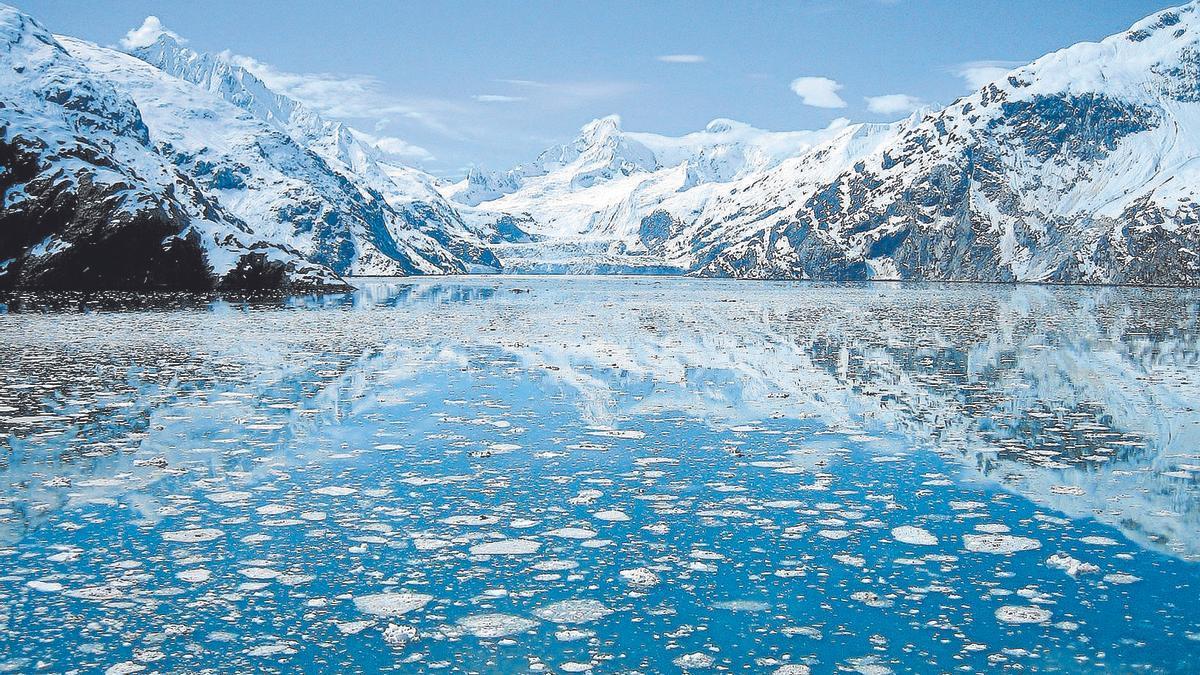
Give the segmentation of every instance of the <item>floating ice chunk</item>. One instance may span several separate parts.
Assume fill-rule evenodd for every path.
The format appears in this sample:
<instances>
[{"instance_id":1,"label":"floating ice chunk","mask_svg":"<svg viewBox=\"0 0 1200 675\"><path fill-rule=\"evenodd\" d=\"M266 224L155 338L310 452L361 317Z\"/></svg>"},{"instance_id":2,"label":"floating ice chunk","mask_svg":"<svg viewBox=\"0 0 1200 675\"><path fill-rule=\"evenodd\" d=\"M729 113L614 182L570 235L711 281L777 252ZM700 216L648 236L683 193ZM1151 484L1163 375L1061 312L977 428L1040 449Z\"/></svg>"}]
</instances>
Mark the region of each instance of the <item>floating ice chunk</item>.
<instances>
[{"instance_id":1,"label":"floating ice chunk","mask_svg":"<svg viewBox=\"0 0 1200 675\"><path fill-rule=\"evenodd\" d=\"M595 632L587 629L563 629L555 632L555 638L560 641L565 642L570 642L590 638L595 636Z\"/></svg>"},{"instance_id":2,"label":"floating ice chunk","mask_svg":"<svg viewBox=\"0 0 1200 675\"><path fill-rule=\"evenodd\" d=\"M452 546L453 542L449 540L437 538L419 538L413 540L414 547L420 551L436 550L447 547Z\"/></svg>"},{"instance_id":3,"label":"floating ice chunk","mask_svg":"<svg viewBox=\"0 0 1200 675\"><path fill-rule=\"evenodd\" d=\"M656 585L660 582L659 576L653 571L645 567L620 570L619 575L628 583L635 586L650 587Z\"/></svg>"},{"instance_id":4,"label":"floating ice chunk","mask_svg":"<svg viewBox=\"0 0 1200 675\"><path fill-rule=\"evenodd\" d=\"M277 576L277 581L282 584L288 586L294 586L310 582L316 579L314 575L294 573L282 573Z\"/></svg>"},{"instance_id":5,"label":"floating ice chunk","mask_svg":"<svg viewBox=\"0 0 1200 675\"><path fill-rule=\"evenodd\" d=\"M248 578L260 580L273 579L279 576L279 572L270 568L260 567L247 567L238 571Z\"/></svg>"},{"instance_id":6,"label":"floating ice chunk","mask_svg":"<svg viewBox=\"0 0 1200 675\"><path fill-rule=\"evenodd\" d=\"M115 664L109 667L104 671L106 675L131 675L146 670L146 666L130 661Z\"/></svg>"},{"instance_id":7,"label":"floating ice chunk","mask_svg":"<svg viewBox=\"0 0 1200 675\"><path fill-rule=\"evenodd\" d=\"M613 610L596 600L586 599L575 599L553 603L535 610L533 614L546 621L561 624L579 624L598 620L613 613Z\"/></svg>"},{"instance_id":8,"label":"floating ice chunk","mask_svg":"<svg viewBox=\"0 0 1200 675\"><path fill-rule=\"evenodd\" d=\"M767 611L772 607L769 603L761 601L749 600L734 600L714 603L713 607L719 609L736 612L760 612Z\"/></svg>"},{"instance_id":9,"label":"floating ice chunk","mask_svg":"<svg viewBox=\"0 0 1200 675\"><path fill-rule=\"evenodd\" d=\"M566 527L545 532L544 535L569 539L590 539L596 536L597 532L586 528Z\"/></svg>"},{"instance_id":10,"label":"floating ice chunk","mask_svg":"<svg viewBox=\"0 0 1200 675\"><path fill-rule=\"evenodd\" d=\"M386 592L384 593L361 596L354 598L354 604L359 611L369 614L386 617L394 617L403 615L423 607L433 599L430 595L412 592Z\"/></svg>"},{"instance_id":11,"label":"floating ice chunk","mask_svg":"<svg viewBox=\"0 0 1200 675\"><path fill-rule=\"evenodd\" d=\"M371 620L359 620L361 621L341 622L336 624L338 631L346 635L355 635L376 623Z\"/></svg>"},{"instance_id":12,"label":"floating ice chunk","mask_svg":"<svg viewBox=\"0 0 1200 675\"><path fill-rule=\"evenodd\" d=\"M221 492L210 493L205 496L209 499L214 502L223 504L246 501L251 495L249 492L241 491L225 491Z\"/></svg>"},{"instance_id":13,"label":"floating ice chunk","mask_svg":"<svg viewBox=\"0 0 1200 675\"><path fill-rule=\"evenodd\" d=\"M162 533L162 538L168 541L184 543L195 543L211 541L220 537L224 534L221 530L212 528L198 528L174 531L167 531Z\"/></svg>"},{"instance_id":14,"label":"floating ice chunk","mask_svg":"<svg viewBox=\"0 0 1200 675\"><path fill-rule=\"evenodd\" d=\"M470 553L474 555L526 555L536 553L542 544L534 540L524 539L505 539L501 540L486 542L470 547Z\"/></svg>"},{"instance_id":15,"label":"floating ice chunk","mask_svg":"<svg viewBox=\"0 0 1200 675\"><path fill-rule=\"evenodd\" d=\"M416 629L413 626L390 624L382 631L382 637L387 644L393 647L401 647L416 639L418 634Z\"/></svg>"},{"instance_id":16,"label":"floating ice chunk","mask_svg":"<svg viewBox=\"0 0 1200 675\"><path fill-rule=\"evenodd\" d=\"M570 560L545 560L532 565L533 569L545 571L560 571L578 568L578 563Z\"/></svg>"},{"instance_id":17,"label":"floating ice chunk","mask_svg":"<svg viewBox=\"0 0 1200 675\"><path fill-rule=\"evenodd\" d=\"M538 626L538 621L518 616L501 613L492 613L469 616L461 619L456 623L469 633L480 638L496 638L514 635L528 631Z\"/></svg>"},{"instance_id":18,"label":"floating ice chunk","mask_svg":"<svg viewBox=\"0 0 1200 675\"><path fill-rule=\"evenodd\" d=\"M1120 585L1131 584L1141 580L1141 578L1127 573L1111 573L1104 576L1103 580L1108 583Z\"/></svg>"},{"instance_id":19,"label":"floating ice chunk","mask_svg":"<svg viewBox=\"0 0 1200 675\"><path fill-rule=\"evenodd\" d=\"M825 538L836 540L843 539L851 535L850 531L838 529L822 529L817 532L817 534Z\"/></svg>"},{"instance_id":20,"label":"floating ice chunk","mask_svg":"<svg viewBox=\"0 0 1200 675\"><path fill-rule=\"evenodd\" d=\"M644 439L646 435L643 431L631 430L602 429L586 432L590 435L600 437L634 440Z\"/></svg>"},{"instance_id":21,"label":"floating ice chunk","mask_svg":"<svg viewBox=\"0 0 1200 675\"><path fill-rule=\"evenodd\" d=\"M113 600L123 597L125 594L121 589L114 585L101 585L89 586L65 591L63 595L97 602L101 602Z\"/></svg>"},{"instance_id":22,"label":"floating ice chunk","mask_svg":"<svg viewBox=\"0 0 1200 675\"><path fill-rule=\"evenodd\" d=\"M811 675L811 669L808 665L802 664L787 664L780 667L773 671L773 675Z\"/></svg>"},{"instance_id":23,"label":"floating ice chunk","mask_svg":"<svg viewBox=\"0 0 1200 675\"><path fill-rule=\"evenodd\" d=\"M965 534L963 538L965 547L968 551L995 554L1008 554L1039 549L1043 546L1039 540L1024 537L1002 534Z\"/></svg>"},{"instance_id":24,"label":"floating ice chunk","mask_svg":"<svg viewBox=\"0 0 1200 675\"><path fill-rule=\"evenodd\" d=\"M892 606L894 604L892 601L882 597L872 591L859 591L851 594L851 599L876 608L884 608Z\"/></svg>"},{"instance_id":25,"label":"floating ice chunk","mask_svg":"<svg viewBox=\"0 0 1200 675\"><path fill-rule=\"evenodd\" d=\"M1067 554L1059 552L1053 555L1046 560L1046 564L1052 568L1061 569L1069 575L1073 577L1083 574L1094 573L1099 572L1099 567L1091 563L1085 563Z\"/></svg>"},{"instance_id":26,"label":"floating ice chunk","mask_svg":"<svg viewBox=\"0 0 1200 675\"><path fill-rule=\"evenodd\" d=\"M60 591L65 587L61 584L56 582L50 582L38 580L31 580L26 583L26 586L33 590L46 593L56 592Z\"/></svg>"},{"instance_id":27,"label":"floating ice chunk","mask_svg":"<svg viewBox=\"0 0 1200 675\"><path fill-rule=\"evenodd\" d=\"M609 522L620 522L629 521L631 517L619 510L607 510L594 513L593 516L598 519Z\"/></svg>"},{"instance_id":28,"label":"floating ice chunk","mask_svg":"<svg viewBox=\"0 0 1200 675\"><path fill-rule=\"evenodd\" d=\"M803 501L795 500L775 500L762 503L765 508L794 509L803 507L805 503Z\"/></svg>"},{"instance_id":29,"label":"floating ice chunk","mask_svg":"<svg viewBox=\"0 0 1200 675\"><path fill-rule=\"evenodd\" d=\"M446 517L440 521L446 524L460 526L482 526L496 524L501 520L497 515L462 515Z\"/></svg>"},{"instance_id":30,"label":"floating ice chunk","mask_svg":"<svg viewBox=\"0 0 1200 675\"><path fill-rule=\"evenodd\" d=\"M1113 546L1120 545L1118 541L1109 537L1099 536L1085 536L1080 539L1081 542L1091 545L1104 546Z\"/></svg>"},{"instance_id":31,"label":"floating ice chunk","mask_svg":"<svg viewBox=\"0 0 1200 675\"><path fill-rule=\"evenodd\" d=\"M689 654L683 655L675 659L673 662L676 666L685 670L692 669L704 669L711 668L714 664L714 658L710 655L700 652L695 652Z\"/></svg>"},{"instance_id":32,"label":"floating ice chunk","mask_svg":"<svg viewBox=\"0 0 1200 675\"><path fill-rule=\"evenodd\" d=\"M210 570L203 568L195 568L178 572L175 576L182 581L190 583L201 583L210 579L212 575Z\"/></svg>"},{"instance_id":33,"label":"floating ice chunk","mask_svg":"<svg viewBox=\"0 0 1200 675\"><path fill-rule=\"evenodd\" d=\"M263 656L292 655L297 653L296 649L286 643L280 642L270 644L260 645L247 650L247 655L252 656Z\"/></svg>"},{"instance_id":34,"label":"floating ice chunk","mask_svg":"<svg viewBox=\"0 0 1200 675\"><path fill-rule=\"evenodd\" d=\"M348 496L356 493L357 489L341 486L327 486L313 490L314 493L326 496Z\"/></svg>"},{"instance_id":35,"label":"floating ice chunk","mask_svg":"<svg viewBox=\"0 0 1200 675\"><path fill-rule=\"evenodd\" d=\"M926 546L934 546L939 543L938 538L928 531L918 527L905 525L891 529L891 534L895 540L904 544Z\"/></svg>"},{"instance_id":36,"label":"floating ice chunk","mask_svg":"<svg viewBox=\"0 0 1200 675\"><path fill-rule=\"evenodd\" d=\"M1048 622L1052 615L1050 611L1041 607L1006 605L996 609L995 615L998 620L1005 623L1018 624L1041 623Z\"/></svg>"}]
</instances>

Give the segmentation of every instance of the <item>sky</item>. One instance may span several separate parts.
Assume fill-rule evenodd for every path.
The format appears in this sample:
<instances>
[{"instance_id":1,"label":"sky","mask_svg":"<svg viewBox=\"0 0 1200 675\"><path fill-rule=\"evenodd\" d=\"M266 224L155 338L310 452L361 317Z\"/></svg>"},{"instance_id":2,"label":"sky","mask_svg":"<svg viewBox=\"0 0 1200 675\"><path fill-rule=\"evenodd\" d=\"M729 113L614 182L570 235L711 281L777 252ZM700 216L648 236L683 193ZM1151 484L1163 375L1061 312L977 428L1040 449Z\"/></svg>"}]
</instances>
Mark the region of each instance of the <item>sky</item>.
<instances>
[{"instance_id":1,"label":"sky","mask_svg":"<svg viewBox=\"0 0 1200 675\"><path fill-rule=\"evenodd\" d=\"M16 0L15 4L55 32L115 46L169 29L196 50L228 53L278 89L366 133L394 157L443 177L461 176L468 168L504 169L534 158L545 147L570 140L585 122L618 113L626 130L678 135L703 128L711 119L732 118L770 131L822 128L837 120L885 122L904 117L916 106L946 104L1006 69L1077 42L1101 39L1172 3L1147 0L794 0L790 2L626 0L544 2L536 0L316 1L234 0Z\"/></svg>"}]
</instances>

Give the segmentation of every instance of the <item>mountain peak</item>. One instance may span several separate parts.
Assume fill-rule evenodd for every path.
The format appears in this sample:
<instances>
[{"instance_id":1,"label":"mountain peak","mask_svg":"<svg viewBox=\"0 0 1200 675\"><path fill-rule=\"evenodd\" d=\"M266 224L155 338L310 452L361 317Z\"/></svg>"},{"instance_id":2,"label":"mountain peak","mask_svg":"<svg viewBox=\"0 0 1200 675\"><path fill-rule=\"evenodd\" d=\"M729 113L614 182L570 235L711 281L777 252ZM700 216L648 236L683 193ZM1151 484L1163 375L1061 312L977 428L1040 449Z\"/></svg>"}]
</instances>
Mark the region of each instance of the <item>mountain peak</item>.
<instances>
[{"instance_id":1,"label":"mountain peak","mask_svg":"<svg viewBox=\"0 0 1200 675\"><path fill-rule=\"evenodd\" d=\"M124 50L129 51L148 47L160 41L169 41L176 44L182 44L187 42L177 34L165 27L157 16L149 15L144 20L141 26L130 30L120 41L120 45Z\"/></svg>"},{"instance_id":2,"label":"mountain peak","mask_svg":"<svg viewBox=\"0 0 1200 675\"><path fill-rule=\"evenodd\" d=\"M709 122L704 129L705 132L712 134L726 133L735 129L743 129L750 128L750 125L736 120L725 118L716 118Z\"/></svg>"},{"instance_id":3,"label":"mountain peak","mask_svg":"<svg viewBox=\"0 0 1200 675\"><path fill-rule=\"evenodd\" d=\"M589 145L593 145L602 141L621 131L621 117L615 113L607 116L595 119L583 126L580 132L580 139Z\"/></svg>"}]
</instances>

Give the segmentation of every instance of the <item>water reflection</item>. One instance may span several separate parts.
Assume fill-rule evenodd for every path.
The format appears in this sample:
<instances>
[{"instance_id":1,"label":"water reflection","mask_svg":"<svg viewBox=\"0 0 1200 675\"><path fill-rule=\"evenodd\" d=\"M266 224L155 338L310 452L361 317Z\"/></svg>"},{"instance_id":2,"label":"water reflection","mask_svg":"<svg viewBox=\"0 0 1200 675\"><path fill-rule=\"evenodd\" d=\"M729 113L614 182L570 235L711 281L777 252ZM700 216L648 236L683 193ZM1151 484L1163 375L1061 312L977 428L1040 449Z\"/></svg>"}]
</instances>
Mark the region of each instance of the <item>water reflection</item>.
<instances>
[{"instance_id":1,"label":"water reflection","mask_svg":"<svg viewBox=\"0 0 1200 675\"><path fill-rule=\"evenodd\" d=\"M1012 662L1031 668L1187 669L1200 658L1195 587L1200 559L1200 295L1193 291L1019 286L749 283L668 279L481 278L440 280L367 280L351 295L256 299L20 299L0 319L0 434L4 442L0 540L16 566L3 612L13 624L62 651L56 665L92 664L69 635L48 632L27 603L90 587L137 603L165 589L138 575L45 566L79 560L85 544L111 552L115 566L161 534L194 528L232 537L227 561L177 573L183 553L154 565L171 583L214 584L224 571L242 581L224 589L243 612L283 574L330 586L272 600L270 611L292 628L286 637L245 636L245 667L262 667L256 656L318 658L298 644L331 598L357 596L373 566L354 558L380 546L413 552L412 570L390 582L422 590L453 621L457 606L513 602L496 618L466 621L467 631L525 633L540 620L571 627L558 606L519 607L520 593L570 600L572 584L591 582L598 592L672 577L695 598L722 593L700 608L673 594L639 610L639 595L603 598L590 636L531 643L530 653L487 652L475 667L660 670L665 664L919 669L940 653L977 668ZM552 555L531 587L476 566L481 551L528 548L562 557L576 537L596 553L571 552L579 572L558 571ZM797 622L748 636L736 615L725 647L696 627L720 623L713 611L775 613ZM455 635L435 618L413 628L434 642L405 654L428 665L464 658ZM487 543L444 520L458 513L509 524ZM910 601L920 621L891 635L863 610L896 611ZM982 547L1013 547L1012 566L958 567L957 556L978 556ZM633 649L620 621L646 622L675 637ZM1145 634L1127 644L1099 608L1136 614ZM313 570L281 572L263 547L274 536L276 558L312 560ZM614 542L640 563L620 571L600 554ZM807 630L826 637L794 659L788 641ZM919 559L897 552L929 537L939 548ZM978 618L1013 591L1023 598L985 623ZM916 609L930 592L950 594L931 617ZM1037 637L1002 631L1023 619L1045 628ZM902 567L930 567L919 593ZM356 504L341 513L311 501L340 498ZM351 617L341 617L336 635L359 636ZM225 506L253 505L260 517L230 515ZM202 602L186 604L202 623L214 620ZM344 536L349 538L350 560L327 547ZM187 656L166 649L166 663L187 668ZM121 649L96 650L94 664L108 663ZM280 538L279 528L309 528L300 539ZM807 578L785 598L775 584ZM739 577L723 565L767 568ZM673 532L672 545L652 538L657 527ZM1137 578L1139 598L1115 590ZM1090 575L1096 598L1073 586ZM365 633L388 640L386 620ZM1032 611L1054 606L1054 626ZM934 641L930 621L954 638ZM621 502L589 514L593 501ZM1022 563L1027 540L1041 547Z\"/></svg>"}]
</instances>

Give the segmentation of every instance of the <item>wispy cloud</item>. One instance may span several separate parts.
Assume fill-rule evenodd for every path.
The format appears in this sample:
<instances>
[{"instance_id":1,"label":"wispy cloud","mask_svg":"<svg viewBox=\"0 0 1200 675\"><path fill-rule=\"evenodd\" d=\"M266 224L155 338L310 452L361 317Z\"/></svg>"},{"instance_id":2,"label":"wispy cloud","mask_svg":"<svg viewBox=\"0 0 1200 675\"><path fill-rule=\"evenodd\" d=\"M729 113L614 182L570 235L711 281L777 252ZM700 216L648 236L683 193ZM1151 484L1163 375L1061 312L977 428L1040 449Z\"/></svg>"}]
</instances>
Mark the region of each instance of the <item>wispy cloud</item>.
<instances>
[{"instance_id":1,"label":"wispy cloud","mask_svg":"<svg viewBox=\"0 0 1200 675\"><path fill-rule=\"evenodd\" d=\"M479 94L472 97L475 100L481 102L487 102L504 103L525 101L526 97L505 95L487 94Z\"/></svg>"},{"instance_id":2,"label":"wispy cloud","mask_svg":"<svg viewBox=\"0 0 1200 675\"><path fill-rule=\"evenodd\" d=\"M1024 64L1018 61L988 60L965 62L954 67L953 72L963 80L971 90L979 89L991 82L1001 78L1009 71Z\"/></svg>"},{"instance_id":3,"label":"wispy cloud","mask_svg":"<svg viewBox=\"0 0 1200 675\"><path fill-rule=\"evenodd\" d=\"M868 110L873 113L888 115L909 113L923 106L924 102L919 98L906 94L889 94L865 98Z\"/></svg>"},{"instance_id":4,"label":"wispy cloud","mask_svg":"<svg viewBox=\"0 0 1200 675\"><path fill-rule=\"evenodd\" d=\"M702 63L707 60L704 56L697 54L670 54L657 56L657 60L667 63L690 64Z\"/></svg>"},{"instance_id":5,"label":"wispy cloud","mask_svg":"<svg viewBox=\"0 0 1200 675\"><path fill-rule=\"evenodd\" d=\"M221 57L245 68L266 83L271 89L300 101L323 115L340 120L378 120L382 118L398 118L410 120L428 129L451 138L462 139L462 134L442 121L444 114L461 112L461 105L445 99L403 97L392 94L378 78L366 75L322 72L300 73L285 71L253 58L224 52Z\"/></svg>"},{"instance_id":6,"label":"wispy cloud","mask_svg":"<svg viewBox=\"0 0 1200 675\"><path fill-rule=\"evenodd\" d=\"M837 92L844 86L832 79L824 77L816 77L808 76L794 79L790 86L791 90L800 97L805 105L822 108L842 108L847 107L846 101L841 98Z\"/></svg>"},{"instance_id":7,"label":"wispy cloud","mask_svg":"<svg viewBox=\"0 0 1200 675\"><path fill-rule=\"evenodd\" d=\"M120 41L120 46L127 51L151 45L162 35L168 35L182 44L187 42L177 34L167 29L157 16L151 15L145 18L141 26L126 33Z\"/></svg>"},{"instance_id":8,"label":"wispy cloud","mask_svg":"<svg viewBox=\"0 0 1200 675\"><path fill-rule=\"evenodd\" d=\"M497 79L498 82L512 85L521 89L525 96L519 97L533 100L540 105L555 108L568 108L621 97L637 91L643 86L639 83L617 80L561 81L541 81L526 79L509 79Z\"/></svg>"},{"instance_id":9,"label":"wispy cloud","mask_svg":"<svg viewBox=\"0 0 1200 675\"><path fill-rule=\"evenodd\" d=\"M406 161L429 161L435 159L434 155L426 149L394 136L376 136L354 128L353 133L361 140L374 147L388 157Z\"/></svg>"}]
</instances>

